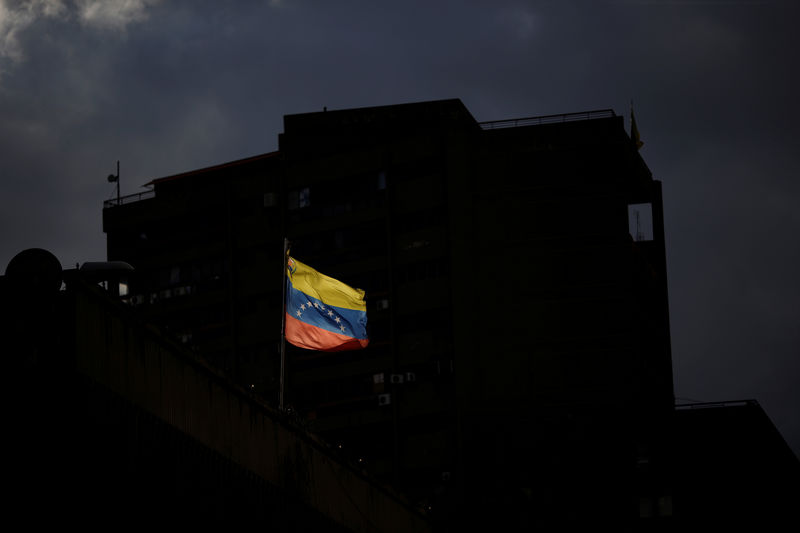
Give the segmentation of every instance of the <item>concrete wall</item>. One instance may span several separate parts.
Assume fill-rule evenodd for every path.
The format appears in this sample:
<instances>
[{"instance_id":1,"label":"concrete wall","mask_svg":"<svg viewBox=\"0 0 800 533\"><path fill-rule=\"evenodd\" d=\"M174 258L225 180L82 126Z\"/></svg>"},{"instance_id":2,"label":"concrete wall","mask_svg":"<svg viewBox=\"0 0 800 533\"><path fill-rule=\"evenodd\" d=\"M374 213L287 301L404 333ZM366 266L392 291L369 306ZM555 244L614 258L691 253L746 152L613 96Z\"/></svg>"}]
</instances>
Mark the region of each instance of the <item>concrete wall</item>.
<instances>
[{"instance_id":1,"label":"concrete wall","mask_svg":"<svg viewBox=\"0 0 800 533\"><path fill-rule=\"evenodd\" d=\"M339 461L325 445L243 391L236 388L221 376L153 331L135 321L129 309L107 299L92 287L81 287L70 291L74 307L74 356L77 371L135 404L272 484L282 493L318 511L333 521L353 531L425 531L431 528L423 516L409 507L397 496L371 482L362 472Z\"/></svg>"}]
</instances>

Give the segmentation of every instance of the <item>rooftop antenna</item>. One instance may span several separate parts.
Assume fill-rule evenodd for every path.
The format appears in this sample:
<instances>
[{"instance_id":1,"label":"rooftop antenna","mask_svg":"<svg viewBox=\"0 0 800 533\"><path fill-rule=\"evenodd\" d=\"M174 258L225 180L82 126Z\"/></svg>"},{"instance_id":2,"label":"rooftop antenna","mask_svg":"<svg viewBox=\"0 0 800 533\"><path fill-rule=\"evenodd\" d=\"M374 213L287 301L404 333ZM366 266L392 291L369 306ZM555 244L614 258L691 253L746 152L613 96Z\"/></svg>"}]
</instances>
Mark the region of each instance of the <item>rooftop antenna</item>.
<instances>
[{"instance_id":1,"label":"rooftop antenna","mask_svg":"<svg viewBox=\"0 0 800 533\"><path fill-rule=\"evenodd\" d=\"M120 174L119 165L119 161L117 161L117 171L116 175L110 173L107 178L108 182L112 183L116 183L117 199L117 205L120 205L120 187L119 180Z\"/></svg>"}]
</instances>

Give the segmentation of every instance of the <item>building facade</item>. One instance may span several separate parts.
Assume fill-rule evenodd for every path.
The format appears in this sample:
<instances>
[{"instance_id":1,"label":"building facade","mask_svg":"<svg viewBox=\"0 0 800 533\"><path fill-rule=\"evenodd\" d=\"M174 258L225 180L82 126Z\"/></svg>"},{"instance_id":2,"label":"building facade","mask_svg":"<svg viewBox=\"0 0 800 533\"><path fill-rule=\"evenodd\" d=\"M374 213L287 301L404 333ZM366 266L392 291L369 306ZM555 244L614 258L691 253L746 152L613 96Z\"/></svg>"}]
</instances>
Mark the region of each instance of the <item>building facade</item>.
<instances>
[{"instance_id":1,"label":"building facade","mask_svg":"<svg viewBox=\"0 0 800 533\"><path fill-rule=\"evenodd\" d=\"M290 238L292 255L322 272L367 291L369 348L333 354L287 348L286 402L311 431L348 451L379 479L398 488L448 525L457 520L522 527L540 524L638 524L647 501L671 501L670 461L664 449L672 418L673 399L661 189L625 132L623 118L608 110L478 124L459 100L286 115L277 152L151 181L151 191L107 203L103 212L109 260L129 262L135 269L121 297L145 317L253 392L277 403L280 379L280 334L283 237Z\"/></svg>"},{"instance_id":2,"label":"building facade","mask_svg":"<svg viewBox=\"0 0 800 533\"><path fill-rule=\"evenodd\" d=\"M4 483L10 488L0 508L9 521L49 529L73 526L91 530L166 527L227 530L233 527L277 531L375 532L432 531L427 514L370 477L364 468L297 424L288 413L279 412L171 339L140 320L138 311L120 303L100 287L118 279L116 264L90 264L62 272L59 260L43 249L28 249L15 256L0 279L0 337L3 356Z\"/></svg>"}]
</instances>

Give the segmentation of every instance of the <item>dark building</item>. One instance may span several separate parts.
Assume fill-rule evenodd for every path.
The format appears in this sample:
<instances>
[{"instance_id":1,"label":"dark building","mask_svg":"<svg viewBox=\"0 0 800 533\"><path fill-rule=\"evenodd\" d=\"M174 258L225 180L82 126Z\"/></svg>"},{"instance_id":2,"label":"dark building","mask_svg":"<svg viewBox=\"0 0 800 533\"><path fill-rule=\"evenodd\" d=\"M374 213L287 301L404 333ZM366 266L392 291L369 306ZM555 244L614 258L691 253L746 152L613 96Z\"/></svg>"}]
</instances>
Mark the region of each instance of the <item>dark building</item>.
<instances>
[{"instance_id":1,"label":"dark building","mask_svg":"<svg viewBox=\"0 0 800 533\"><path fill-rule=\"evenodd\" d=\"M29 528L76 528L101 531L141 527L217 528L224 531L232 527L284 532L297 531L365 532L384 531L431 531L426 515L396 493L379 484L339 452L302 428L286 413L280 413L138 318L136 311L112 298L96 284L118 284L120 264L85 264L76 270L62 271L58 259L42 249L30 249L17 254L0 280L0 336L3 356L3 479L6 489L2 507L6 522Z\"/></svg>"},{"instance_id":2,"label":"dark building","mask_svg":"<svg viewBox=\"0 0 800 533\"><path fill-rule=\"evenodd\" d=\"M800 525L800 520L797 515L797 503L800 499L800 462L759 404L754 400L684 405L676 407L674 431L672 442L675 470L675 519L684 529L698 531L725 530L781 531Z\"/></svg>"},{"instance_id":3,"label":"dark building","mask_svg":"<svg viewBox=\"0 0 800 533\"><path fill-rule=\"evenodd\" d=\"M370 344L368 349L330 354L287 347L286 402L312 432L347 452L379 479L398 488L447 526L458 522L506 527L613 525L624 528L669 526L673 515L673 398L661 189L626 133L622 118L610 110L478 123L459 100L286 115L277 152L154 180L146 193L107 202L103 214L109 261L125 261L135 267L121 297L141 315L268 402L277 403L280 374L281 289L283 237L291 239L293 256L322 272L367 291Z\"/></svg>"}]
</instances>

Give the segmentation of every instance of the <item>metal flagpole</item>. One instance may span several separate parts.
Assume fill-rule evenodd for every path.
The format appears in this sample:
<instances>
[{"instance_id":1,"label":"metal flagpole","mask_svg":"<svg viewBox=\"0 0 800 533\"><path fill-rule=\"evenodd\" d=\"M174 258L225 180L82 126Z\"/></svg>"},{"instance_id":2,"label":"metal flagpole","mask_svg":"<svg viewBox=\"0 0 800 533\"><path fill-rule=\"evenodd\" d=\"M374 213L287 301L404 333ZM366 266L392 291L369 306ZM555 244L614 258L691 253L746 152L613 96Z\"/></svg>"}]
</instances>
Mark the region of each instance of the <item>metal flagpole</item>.
<instances>
[{"instance_id":1,"label":"metal flagpole","mask_svg":"<svg viewBox=\"0 0 800 533\"><path fill-rule=\"evenodd\" d=\"M281 337L280 381L279 404L279 410L283 412L284 406L284 387L285 365L285 325L286 307L287 271L289 247L289 240L284 237L283 264L282 262L283 270L282 296Z\"/></svg>"}]
</instances>

